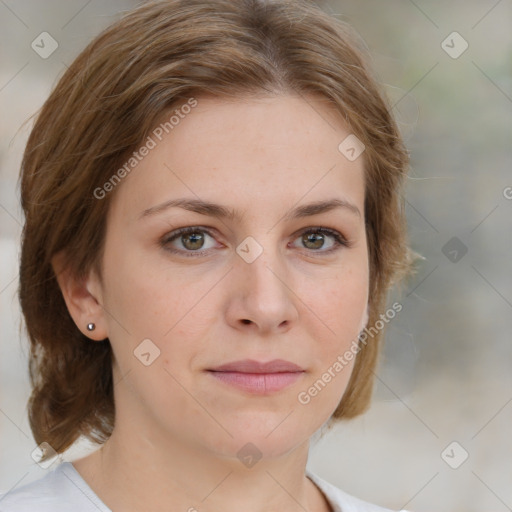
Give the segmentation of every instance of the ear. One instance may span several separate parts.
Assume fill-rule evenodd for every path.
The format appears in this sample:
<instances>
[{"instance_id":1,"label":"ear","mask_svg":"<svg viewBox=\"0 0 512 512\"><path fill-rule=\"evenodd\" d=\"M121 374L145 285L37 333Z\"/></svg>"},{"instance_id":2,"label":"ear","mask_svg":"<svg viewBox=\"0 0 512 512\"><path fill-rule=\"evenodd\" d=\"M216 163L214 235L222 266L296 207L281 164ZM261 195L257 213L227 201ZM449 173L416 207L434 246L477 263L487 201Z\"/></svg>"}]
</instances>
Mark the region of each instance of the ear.
<instances>
[{"instance_id":1,"label":"ear","mask_svg":"<svg viewBox=\"0 0 512 512\"><path fill-rule=\"evenodd\" d=\"M360 333L361 332L366 328L369 318L369 305L367 305L362 321L360 329Z\"/></svg>"},{"instance_id":2,"label":"ear","mask_svg":"<svg viewBox=\"0 0 512 512\"><path fill-rule=\"evenodd\" d=\"M99 278L92 269L86 278L79 279L64 265L65 255L62 251L52 257L51 263L68 310L75 323L81 332L88 337L94 340L99 341L108 337L106 318L102 297L102 287ZM90 323L94 323L96 327L93 331L88 331L86 326Z\"/></svg>"}]
</instances>

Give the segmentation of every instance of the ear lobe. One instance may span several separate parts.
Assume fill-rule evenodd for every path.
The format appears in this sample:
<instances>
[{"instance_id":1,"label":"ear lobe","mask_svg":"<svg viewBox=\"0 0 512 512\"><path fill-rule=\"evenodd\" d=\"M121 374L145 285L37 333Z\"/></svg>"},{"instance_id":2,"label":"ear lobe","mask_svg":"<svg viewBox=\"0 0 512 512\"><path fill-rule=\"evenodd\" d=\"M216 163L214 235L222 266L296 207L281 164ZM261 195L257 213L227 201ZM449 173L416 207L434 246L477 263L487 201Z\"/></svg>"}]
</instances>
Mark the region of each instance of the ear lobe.
<instances>
[{"instance_id":1,"label":"ear lobe","mask_svg":"<svg viewBox=\"0 0 512 512\"><path fill-rule=\"evenodd\" d=\"M53 256L51 262L56 278L68 310L75 323L81 332L90 338L97 340L102 340L108 337L105 329L106 325L103 309L101 302L101 296L96 297L88 290L93 289L102 289L97 277L92 270L87 277L78 278L71 272L70 268L65 266L65 254L61 251ZM92 332L87 330L87 325L92 322L96 325L96 329Z\"/></svg>"}]
</instances>

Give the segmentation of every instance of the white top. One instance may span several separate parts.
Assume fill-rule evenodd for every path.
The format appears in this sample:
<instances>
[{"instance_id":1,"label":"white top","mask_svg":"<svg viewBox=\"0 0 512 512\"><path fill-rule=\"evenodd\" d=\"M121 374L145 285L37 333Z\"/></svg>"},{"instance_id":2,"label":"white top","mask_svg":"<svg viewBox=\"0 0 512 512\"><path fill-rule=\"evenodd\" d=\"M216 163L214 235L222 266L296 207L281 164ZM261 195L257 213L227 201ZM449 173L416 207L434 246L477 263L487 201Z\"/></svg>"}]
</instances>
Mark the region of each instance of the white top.
<instances>
[{"instance_id":1,"label":"white top","mask_svg":"<svg viewBox=\"0 0 512 512\"><path fill-rule=\"evenodd\" d=\"M97 496L70 462L64 461L48 472L45 476L16 489L0 495L0 512L112 512ZM348 494L310 472L306 470L306 475L312 480L323 493L335 512L392 512L392 511L360 500ZM408 512L404 510L399 512Z\"/></svg>"}]
</instances>

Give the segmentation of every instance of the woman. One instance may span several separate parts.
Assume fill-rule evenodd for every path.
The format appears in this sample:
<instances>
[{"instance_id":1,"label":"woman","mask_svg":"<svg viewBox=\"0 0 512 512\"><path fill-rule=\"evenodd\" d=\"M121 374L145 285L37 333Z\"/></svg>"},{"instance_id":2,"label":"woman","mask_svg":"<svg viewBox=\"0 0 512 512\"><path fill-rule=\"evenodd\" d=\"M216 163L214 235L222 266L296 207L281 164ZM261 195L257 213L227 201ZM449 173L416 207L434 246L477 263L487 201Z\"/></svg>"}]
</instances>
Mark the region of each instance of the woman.
<instances>
[{"instance_id":1,"label":"woman","mask_svg":"<svg viewBox=\"0 0 512 512\"><path fill-rule=\"evenodd\" d=\"M359 44L348 28L305 1L168 0L142 5L100 34L70 66L43 107L27 143L21 174L22 204L25 214L20 271L20 300L31 344L29 420L35 439L46 451L42 461L63 452L82 435L101 444L101 448L81 459L62 463L43 478L0 497L0 511L86 511L237 510L254 511L385 511L345 493L306 470L310 437L324 425L359 415L368 407L382 329L374 327L384 311L388 289L410 271L411 259L405 236L402 190L408 158L390 111L369 71Z\"/></svg>"}]
</instances>

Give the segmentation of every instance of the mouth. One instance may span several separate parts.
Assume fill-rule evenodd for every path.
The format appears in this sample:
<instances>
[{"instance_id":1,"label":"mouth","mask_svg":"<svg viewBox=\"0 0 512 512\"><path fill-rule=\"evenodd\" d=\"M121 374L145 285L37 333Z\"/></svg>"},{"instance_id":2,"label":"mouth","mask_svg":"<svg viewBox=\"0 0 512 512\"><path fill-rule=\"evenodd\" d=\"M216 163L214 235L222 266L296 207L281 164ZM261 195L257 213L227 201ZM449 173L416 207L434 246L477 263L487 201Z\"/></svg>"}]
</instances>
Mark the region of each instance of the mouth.
<instances>
[{"instance_id":1,"label":"mouth","mask_svg":"<svg viewBox=\"0 0 512 512\"><path fill-rule=\"evenodd\" d=\"M296 364L283 360L275 360L265 363L252 360L241 360L229 363L207 370L214 378L224 384L252 394L265 395L278 392L292 385L305 374L305 370Z\"/></svg>"}]
</instances>

